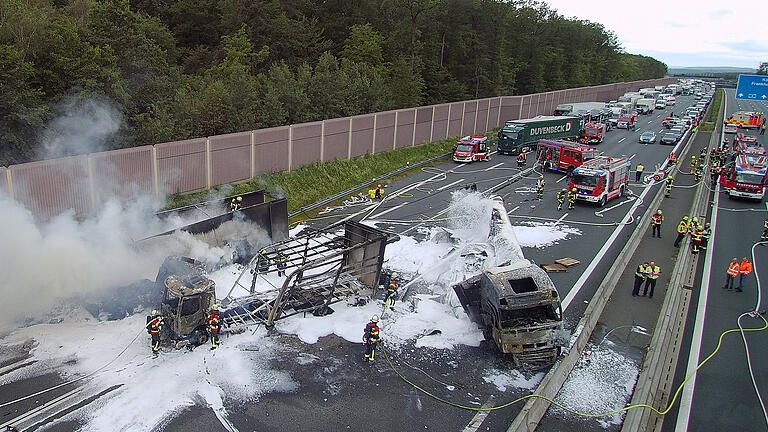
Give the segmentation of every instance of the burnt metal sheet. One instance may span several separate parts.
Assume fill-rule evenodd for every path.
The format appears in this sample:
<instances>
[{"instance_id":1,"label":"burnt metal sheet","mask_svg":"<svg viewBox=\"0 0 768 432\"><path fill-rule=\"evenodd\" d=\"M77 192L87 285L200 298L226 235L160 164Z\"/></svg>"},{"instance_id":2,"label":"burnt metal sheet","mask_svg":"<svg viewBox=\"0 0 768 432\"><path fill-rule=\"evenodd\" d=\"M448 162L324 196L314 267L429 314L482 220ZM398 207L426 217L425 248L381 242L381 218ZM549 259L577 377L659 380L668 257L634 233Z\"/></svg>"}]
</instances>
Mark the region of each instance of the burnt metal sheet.
<instances>
[{"instance_id":1,"label":"burnt metal sheet","mask_svg":"<svg viewBox=\"0 0 768 432\"><path fill-rule=\"evenodd\" d=\"M375 147L375 152L376 154L393 149L394 136L395 112L393 111L387 111L389 112L378 113L376 118Z\"/></svg>"},{"instance_id":2,"label":"burnt metal sheet","mask_svg":"<svg viewBox=\"0 0 768 432\"><path fill-rule=\"evenodd\" d=\"M154 195L152 152L152 146L143 146L131 148L95 153L91 155L91 160L94 190L95 206L99 207L112 197L127 198L143 195Z\"/></svg>"},{"instance_id":3,"label":"burnt metal sheet","mask_svg":"<svg viewBox=\"0 0 768 432\"><path fill-rule=\"evenodd\" d=\"M78 156L46 160L10 166L13 182L15 200L21 203L37 217L43 219L47 219L69 210L73 210L76 216L86 216L90 211L91 203L87 156Z\"/></svg>"},{"instance_id":4,"label":"burnt metal sheet","mask_svg":"<svg viewBox=\"0 0 768 432\"><path fill-rule=\"evenodd\" d=\"M292 149L291 153L292 161L291 165L292 169L296 169L306 165L320 162L320 151L322 122L311 122L292 126Z\"/></svg>"},{"instance_id":5,"label":"burnt metal sheet","mask_svg":"<svg viewBox=\"0 0 768 432\"><path fill-rule=\"evenodd\" d=\"M450 103L449 123L447 136L457 136L461 135L462 126L461 125L462 121L463 113L464 102Z\"/></svg>"},{"instance_id":6,"label":"burnt metal sheet","mask_svg":"<svg viewBox=\"0 0 768 432\"><path fill-rule=\"evenodd\" d=\"M397 127L395 145L396 148L401 148L413 146L414 120L416 109L397 110Z\"/></svg>"},{"instance_id":7,"label":"burnt metal sheet","mask_svg":"<svg viewBox=\"0 0 768 432\"><path fill-rule=\"evenodd\" d=\"M371 114L352 117L351 157L363 155L371 153L373 148L373 137L374 115Z\"/></svg>"},{"instance_id":8,"label":"burnt metal sheet","mask_svg":"<svg viewBox=\"0 0 768 432\"><path fill-rule=\"evenodd\" d=\"M157 144L156 151L159 184L162 192L177 193L183 193L207 188L206 138L200 138L187 140Z\"/></svg>"},{"instance_id":9,"label":"burnt metal sheet","mask_svg":"<svg viewBox=\"0 0 768 432\"><path fill-rule=\"evenodd\" d=\"M474 134L475 130L475 123L478 101L474 100L464 102L463 127L462 125L461 134L463 136L470 135Z\"/></svg>"},{"instance_id":10,"label":"burnt metal sheet","mask_svg":"<svg viewBox=\"0 0 768 432\"><path fill-rule=\"evenodd\" d=\"M230 183L246 180L251 177L251 131L209 137L210 151L211 175L211 186Z\"/></svg>"},{"instance_id":11,"label":"burnt metal sheet","mask_svg":"<svg viewBox=\"0 0 768 432\"><path fill-rule=\"evenodd\" d=\"M254 139L254 173L281 171L288 170L289 166L289 142L290 126L277 127L257 130L253 131Z\"/></svg>"},{"instance_id":12,"label":"burnt metal sheet","mask_svg":"<svg viewBox=\"0 0 768 432\"><path fill-rule=\"evenodd\" d=\"M432 124L432 106L427 107L422 107L417 109L416 114L416 121L414 137L414 145L418 145L430 141L430 136Z\"/></svg>"},{"instance_id":13,"label":"burnt metal sheet","mask_svg":"<svg viewBox=\"0 0 768 432\"><path fill-rule=\"evenodd\" d=\"M450 107L450 104L443 104L439 105L435 105L434 112L433 124L432 129L432 140L435 141L443 139L447 137L448 116Z\"/></svg>"},{"instance_id":14,"label":"burnt metal sheet","mask_svg":"<svg viewBox=\"0 0 768 432\"><path fill-rule=\"evenodd\" d=\"M347 159L348 154L350 133L349 129L350 123L349 118L339 118L341 119L326 120L323 135L323 161L330 161L336 159Z\"/></svg>"}]
</instances>

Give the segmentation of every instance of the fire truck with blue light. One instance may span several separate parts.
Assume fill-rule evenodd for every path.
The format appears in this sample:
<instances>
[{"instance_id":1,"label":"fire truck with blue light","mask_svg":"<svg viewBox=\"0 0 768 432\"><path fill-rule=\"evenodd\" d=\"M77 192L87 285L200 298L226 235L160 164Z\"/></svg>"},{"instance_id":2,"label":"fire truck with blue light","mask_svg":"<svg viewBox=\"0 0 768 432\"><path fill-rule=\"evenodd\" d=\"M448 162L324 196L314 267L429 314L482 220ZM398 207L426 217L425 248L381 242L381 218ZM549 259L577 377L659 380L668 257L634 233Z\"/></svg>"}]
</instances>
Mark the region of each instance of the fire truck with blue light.
<instances>
[{"instance_id":1,"label":"fire truck with blue light","mask_svg":"<svg viewBox=\"0 0 768 432\"><path fill-rule=\"evenodd\" d=\"M765 191L768 186L768 157L764 148L752 137L746 136L734 141L733 151L729 160L721 170L719 180L720 184L727 192L730 198L737 197L762 200L765 195Z\"/></svg>"},{"instance_id":2,"label":"fire truck with blue light","mask_svg":"<svg viewBox=\"0 0 768 432\"><path fill-rule=\"evenodd\" d=\"M610 200L624 195L627 192L631 166L631 162L626 158L614 158L606 156L601 156L584 163L573 171L568 190L576 189L576 199L578 200L596 203L603 207Z\"/></svg>"},{"instance_id":3,"label":"fire truck with blue light","mask_svg":"<svg viewBox=\"0 0 768 432\"><path fill-rule=\"evenodd\" d=\"M488 137L483 136L466 136L459 139L453 149L453 161L458 162L469 163L475 161L485 161L489 160L489 152L487 144Z\"/></svg>"}]
</instances>

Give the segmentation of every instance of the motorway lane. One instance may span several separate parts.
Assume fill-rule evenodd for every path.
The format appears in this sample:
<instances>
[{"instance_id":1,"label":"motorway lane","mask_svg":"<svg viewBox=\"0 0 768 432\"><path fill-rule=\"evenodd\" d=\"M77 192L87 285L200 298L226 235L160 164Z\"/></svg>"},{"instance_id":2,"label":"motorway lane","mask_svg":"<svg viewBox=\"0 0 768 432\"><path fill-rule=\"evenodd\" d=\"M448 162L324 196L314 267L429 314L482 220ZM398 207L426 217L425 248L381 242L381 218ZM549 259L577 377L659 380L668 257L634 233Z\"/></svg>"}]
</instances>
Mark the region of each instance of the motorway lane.
<instances>
[{"instance_id":1,"label":"motorway lane","mask_svg":"<svg viewBox=\"0 0 768 432\"><path fill-rule=\"evenodd\" d=\"M754 390L747 366L743 341L739 333L726 335L720 351L696 376L690 413L685 409L677 408L666 417L663 431L685 430L686 418L688 431L720 431L724 430L761 431L766 430L766 420ZM747 280L744 293L724 290L725 270L733 257L749 257L752 243L759 240L764 220L768 215L765 202L729 199L722 191L719 196L718 212L705 317L699 355L699 362L713 351L721 332L737 326L737 319L740 314L755 308L758 295L754 275ZM768 331L746 334L758 387L764 398L768 395L768 370L764 366L768 361ZM694 296L686 324L686 336L679 361L674 386L677 387L685 375L698 304L698 294ZM727 114L740 110L758 110L768 112L768 103L736 100L731 88L727 92ZM756 253L757 266L764 280L768 274L768 249L758 246ZM761 319L747 317L741 321L744 327L762 326ZM761 136L756 132L751 132L764 147L768 148L768 136ZM764 295L760 309L765 309L767 300Z\"/></svg>"}]
</instances>

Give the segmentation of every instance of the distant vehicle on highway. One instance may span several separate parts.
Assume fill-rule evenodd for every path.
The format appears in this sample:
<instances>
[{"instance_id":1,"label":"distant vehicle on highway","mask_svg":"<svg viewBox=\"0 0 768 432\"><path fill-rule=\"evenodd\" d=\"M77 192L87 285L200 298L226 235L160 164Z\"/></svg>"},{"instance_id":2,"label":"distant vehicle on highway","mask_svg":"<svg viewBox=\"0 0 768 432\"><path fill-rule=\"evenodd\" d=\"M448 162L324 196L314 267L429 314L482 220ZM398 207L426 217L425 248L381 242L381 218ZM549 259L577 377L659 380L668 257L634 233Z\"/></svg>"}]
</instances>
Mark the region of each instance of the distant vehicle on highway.
<instances>
[{"instance_id":1,"label":"distant vehicle on highway","mask_svg":"<svg viewBox=\"0 0 768 432\"><path fill-rule=\"evenodd\" d=\"M657 98L655 105L655 109L662 109L666 108L667 105L664 99L660 98L658 100Z\"/></svg>"},{"instance_id":2,"label":"distant vehicle on highway","mask_svg":"<svg viewBox=\"0 0 768 432\"><path fill-rule=\"evenodd\" d=\"M669 133L673 133L677 135L679 139L681 137L682 137L685 131L685 127L682 123L676 125L670 129Z\"/></svg>"},{"instance_id":3,"label":"distant vehicle on highway","mask_svg":"<svg viewBox=\"0 0 768 432\"><path fill-rule=\"evenodd\" d=\"M679 137L676 133L668 132L661 137L660 142L661 144L670 145L674 145L677 141Z\"/></svg>"},{"instance_id":4,"label":"distant vehicle on highway","mask_svg":"<svg viewBox=\"0 0 768 432\"><path fill-rule=\"evenodd\" d=\"M642 143L651 144L656 142L656 133L652 131L647 131L642 134L641 134L639 138L639 142Z\"/></svg>"},{"instance_id":5,"label":"distant vehicle on highway","mask_svg":"<svg viewBox=\"0 0 768 432\"><path fill-rule=\"evenodd\" d=\"M734 124L726 124L724 127L724 132L730 134L734 134L738 132L738 127Z\"/></svg>"}]
</instances>

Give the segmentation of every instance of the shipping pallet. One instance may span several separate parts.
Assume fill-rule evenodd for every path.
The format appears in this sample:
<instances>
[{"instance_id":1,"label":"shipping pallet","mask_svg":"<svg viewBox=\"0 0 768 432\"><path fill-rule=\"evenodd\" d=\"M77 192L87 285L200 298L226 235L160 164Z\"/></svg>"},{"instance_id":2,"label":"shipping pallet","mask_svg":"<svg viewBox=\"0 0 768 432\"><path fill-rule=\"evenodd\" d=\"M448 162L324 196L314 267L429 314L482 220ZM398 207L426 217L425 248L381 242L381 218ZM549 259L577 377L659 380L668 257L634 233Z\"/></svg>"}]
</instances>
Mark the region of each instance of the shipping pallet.
<instances>
[{"instance_id":1,"label":"shipping pallet","mask_svg":"<svg viewBox=\"0 0 768 432\"><path fill-rule=\"evenodd\" d=\"M554 263L556 264L544 264L540 266L548 273L567 272L568 270L569 269L565 266L560 264Z\"/></svg>"},{"instance_id":2,"label":"shipping pallet","mask_svg":"<svg viewBox=\"0 0 768 432\"><path fill-rule=\"evenodd\" d=\"M580 261L577 260L569 257L565 257L567 258L563 258L555 260L555 263L562 265L566 267L569 267L580 264Z\"/></svg>"}]
</instances>

